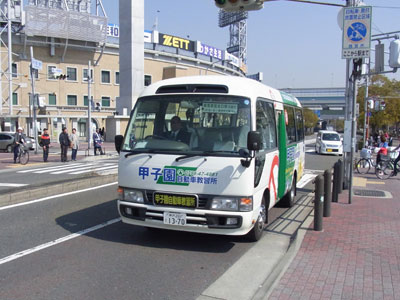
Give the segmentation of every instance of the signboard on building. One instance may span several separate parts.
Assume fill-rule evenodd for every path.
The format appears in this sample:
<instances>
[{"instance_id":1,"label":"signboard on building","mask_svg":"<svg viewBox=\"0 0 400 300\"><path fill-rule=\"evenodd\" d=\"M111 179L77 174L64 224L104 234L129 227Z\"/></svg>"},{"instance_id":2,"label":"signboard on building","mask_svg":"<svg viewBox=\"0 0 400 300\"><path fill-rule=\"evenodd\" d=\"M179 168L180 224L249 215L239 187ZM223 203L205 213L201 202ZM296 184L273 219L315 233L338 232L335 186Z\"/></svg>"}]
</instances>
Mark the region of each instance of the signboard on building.
<instances>
[{"instance_id":1,"label":"signboard on building","mask_svg":"<svg viewBox=\"0 0 400 300\"><path fill-rule=\"evenodd\" d=\"M235 56L225 51L225 60L230 62L228 63L234 66L238 67L240 66L240 62L239 58L238 58Z\"/></svg>"},{"instance_id":2,"label":"signboard on building","mask_svg":"<svg viewBox=\"0 0 400 300\"><path fill-rule=\"evenodd\" d=\"M343 17L343 32L342 55L342 59L352 59L359 58L370 57L371 34L372 6L361 6L359 7L350 7L344 8Z\"/></svg>"},{"instance_id":3,"label":"signboard on building","mask_svg":"<svg viewBox=\"0 0 400 300\"><path fill-rule=\"evenodd\" d=\"M112 37L120 38L119 37L119 26L116 24L108 24L107 27L107 36Z\"/></svg>"},{"instance_id":4,"label":"signboard on building","mask_svg":"<svg viewBox=\"0 0 400 300\"><path fill-rule=\"evenodd\" d=\"M145 31L144 34L144 42L147 43L152 43L152 32L150 31Z\"/></svg>"},{"instance_id":5,"label":"signboard on building","mask_svg":"<svg viewBox=\"0 0 400 300\"><path fill-rule=\"evenodd\" d=\"M194 52L195 45L194 41L193 41L183 38L170 35L161 33L159 33L159 43L162 45L176 48L180 49Z\"/></svg>"},{"instance_id":6,"label":"signboard on building","mask_svg":"<svg viewBox=\"0 0 400 300\"><path fill-rule=\"evenodd\" d=\"M215 47L204 44L199 41L197 41L196 44L195 52L208 56L216 58L222 60L224 59L224 51Z\"/></svg>"}]
</instances>

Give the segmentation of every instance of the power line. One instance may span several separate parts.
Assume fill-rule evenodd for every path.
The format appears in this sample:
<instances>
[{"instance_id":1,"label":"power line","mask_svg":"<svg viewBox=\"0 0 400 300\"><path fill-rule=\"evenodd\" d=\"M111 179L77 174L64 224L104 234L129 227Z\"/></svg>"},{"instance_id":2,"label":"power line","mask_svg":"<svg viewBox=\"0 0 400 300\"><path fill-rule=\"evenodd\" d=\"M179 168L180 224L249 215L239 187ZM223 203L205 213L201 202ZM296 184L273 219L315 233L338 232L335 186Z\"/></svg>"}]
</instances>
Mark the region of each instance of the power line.
<instances>
[{"instance_id":1,"label":"power line","mask_svg":"<svg viewBox=\"0 0 400 300\"><path fill-rule=\"evenodd\" d=\"M378 8L393 9L400 9L400 7L396 6L398 7L394 6L395 7L387 6L371 6L374 8Z\"/></svg>"}]
</instances>

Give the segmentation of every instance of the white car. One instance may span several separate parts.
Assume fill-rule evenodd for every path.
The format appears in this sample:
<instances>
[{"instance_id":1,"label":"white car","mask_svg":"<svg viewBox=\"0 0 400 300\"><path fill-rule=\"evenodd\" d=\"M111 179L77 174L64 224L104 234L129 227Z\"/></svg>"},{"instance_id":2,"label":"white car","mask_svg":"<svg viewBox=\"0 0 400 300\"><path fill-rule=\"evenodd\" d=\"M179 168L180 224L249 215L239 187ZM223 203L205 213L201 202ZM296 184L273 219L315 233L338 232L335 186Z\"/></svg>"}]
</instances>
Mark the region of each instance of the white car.
<instances>
[{"instance_id":1,"label":"white car","mask_svg":"<svg viewBox=\"0 0 400 300\"><path fill-rule=\"evenodd\" d=\"M342 140L340 136L336 131L326 130L320 130L318 133L316 140L315 147L315 152L321 154L335 154L342 155L343 153L343 145Z\"/></svg>"}]
</instances>

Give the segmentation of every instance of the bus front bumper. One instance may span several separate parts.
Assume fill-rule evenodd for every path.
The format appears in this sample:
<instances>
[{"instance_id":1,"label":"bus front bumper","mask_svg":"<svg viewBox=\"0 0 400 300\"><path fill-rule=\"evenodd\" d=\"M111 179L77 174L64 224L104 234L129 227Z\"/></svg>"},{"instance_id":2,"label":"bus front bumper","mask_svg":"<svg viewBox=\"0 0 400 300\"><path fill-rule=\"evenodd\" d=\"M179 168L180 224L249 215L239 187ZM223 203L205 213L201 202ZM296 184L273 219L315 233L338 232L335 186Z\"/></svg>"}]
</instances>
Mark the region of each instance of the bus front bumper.
<instances>
[{"instance_id":1,"label":"bus front bumper","mask_svg":"<svg viewBox=\"0 0 400 300\"><path fill-rule=\"evenodd\" d=\"M218 211L198 209L189 209L170 207L160 207L149 205L127 202L118 200L118 208L123 222L129 224L150 227L174 230L213 234L232 235L245 235L253 228L256 218L254 212L244 212ZM186 221L185 225L175 225L165 224L164 219L164 212L177 213L184 214Z\"/></svg>"}]
</instances>

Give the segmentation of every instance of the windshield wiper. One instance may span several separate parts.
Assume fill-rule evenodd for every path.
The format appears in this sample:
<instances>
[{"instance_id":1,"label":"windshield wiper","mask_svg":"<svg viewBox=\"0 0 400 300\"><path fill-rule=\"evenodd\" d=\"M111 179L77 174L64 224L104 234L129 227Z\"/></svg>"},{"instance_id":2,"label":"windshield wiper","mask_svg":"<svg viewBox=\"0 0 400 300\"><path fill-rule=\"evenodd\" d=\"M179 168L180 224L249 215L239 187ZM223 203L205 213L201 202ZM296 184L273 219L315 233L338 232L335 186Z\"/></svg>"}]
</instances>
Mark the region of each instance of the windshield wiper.
<instances>
[{"instance_id":1,"label":"windshield wiper","mask_svg":"<svg viewBox=\"0 0 400 300\"><path fill-rule=\"evenodd\" d=\"M130 150L129 150L127 154L126 153L124 157L126 158L130 156L139 154L148 153L153 153L156 151L152 149L147 149L149 150L142 152L144 151Z\"/></svg>"}]
</instances>

